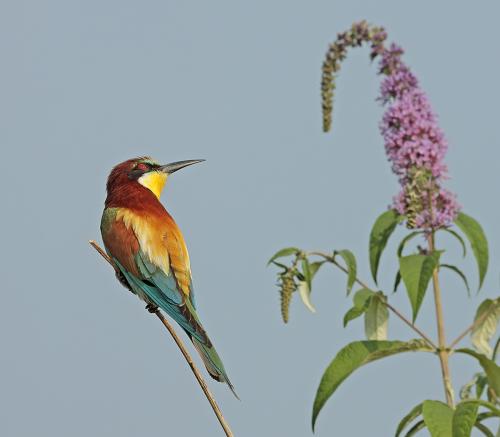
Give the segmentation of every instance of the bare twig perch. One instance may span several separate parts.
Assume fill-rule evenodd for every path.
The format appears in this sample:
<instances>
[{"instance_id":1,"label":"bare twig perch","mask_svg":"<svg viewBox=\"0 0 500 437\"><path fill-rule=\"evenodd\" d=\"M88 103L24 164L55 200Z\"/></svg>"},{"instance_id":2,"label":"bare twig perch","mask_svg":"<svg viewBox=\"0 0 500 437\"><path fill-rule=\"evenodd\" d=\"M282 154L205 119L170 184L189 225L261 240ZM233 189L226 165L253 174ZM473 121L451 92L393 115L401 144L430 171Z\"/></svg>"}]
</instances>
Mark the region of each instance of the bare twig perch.
<instances>
[{"instance_id":1,"label":"bare twig perch","mask_svg":"<svg viewBox=\"0 0 500 437\"><path fill-rule=\"evenodd\" d=\"M173 338L191 369L205 395L218 419L227 437L233 437L233 434L219 407L209 389L205 381L192 359L188 351L182 341L166 318L165 318L158 308L154 313L160 320L165 327L169 332ZM89 242L92 247L114 268L115 272L118 272L117 268L106 253L94 240L90 240Z\"/></svg>"}]
</instances>

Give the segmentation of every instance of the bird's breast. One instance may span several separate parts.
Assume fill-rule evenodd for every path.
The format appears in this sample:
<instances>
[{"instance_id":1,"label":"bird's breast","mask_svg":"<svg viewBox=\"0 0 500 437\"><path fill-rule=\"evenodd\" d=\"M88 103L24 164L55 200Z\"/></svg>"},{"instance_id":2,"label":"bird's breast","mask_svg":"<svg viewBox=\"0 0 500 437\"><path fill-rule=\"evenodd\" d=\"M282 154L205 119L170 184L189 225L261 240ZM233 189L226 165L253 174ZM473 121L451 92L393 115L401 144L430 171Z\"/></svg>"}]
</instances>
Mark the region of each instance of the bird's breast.
<instances>
[{"instance_id":1,"label":"bird's breast","mask_svg":"<svg viewBox=\"0 0 500 437\"><path fill-rule=\"evenodd\" d=\"M188 252L181 232L177 225L170 215L165 210L165 214L149 214L143 211L136 211L126 208L118 208L116 219L121 220L128 229L132 229L139 243L141 250L148 257L151 262L161 268L165 273L169 273L171 266L176 276L184 271L186 275L190 275L190 264Z\"/></svg>"}]
</instances>

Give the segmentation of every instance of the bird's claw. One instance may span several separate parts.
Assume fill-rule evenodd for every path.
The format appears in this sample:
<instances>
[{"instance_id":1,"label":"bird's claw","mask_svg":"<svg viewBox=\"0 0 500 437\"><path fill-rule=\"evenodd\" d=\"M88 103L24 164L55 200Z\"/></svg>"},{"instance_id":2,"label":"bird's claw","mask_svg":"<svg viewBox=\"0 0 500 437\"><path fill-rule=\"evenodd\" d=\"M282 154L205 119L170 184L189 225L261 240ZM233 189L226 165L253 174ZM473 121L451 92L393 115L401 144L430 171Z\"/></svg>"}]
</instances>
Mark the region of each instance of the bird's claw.
<instances>
[{"instance_id":1,"label":"bird's claw","mask_svg":"<svg viewBox=\"0 0 500 437\"><path fill-rule=\"evenodd\" d=\"M158 311L158 307L155 305L151 304L147 304L145 308L147 311L153 314L157 312Z\"/></svg>"}]
</instances>

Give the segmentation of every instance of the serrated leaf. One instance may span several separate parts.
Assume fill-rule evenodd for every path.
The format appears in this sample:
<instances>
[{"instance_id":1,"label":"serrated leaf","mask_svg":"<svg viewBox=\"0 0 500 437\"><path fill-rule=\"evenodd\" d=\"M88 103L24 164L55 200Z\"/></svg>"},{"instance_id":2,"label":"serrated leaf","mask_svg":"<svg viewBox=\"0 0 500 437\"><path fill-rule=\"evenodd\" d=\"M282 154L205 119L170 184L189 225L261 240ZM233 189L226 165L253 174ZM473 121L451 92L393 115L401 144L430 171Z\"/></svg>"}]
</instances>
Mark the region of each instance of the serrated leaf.
<instances>
[{"instance_id":1,"label":"serrated leaf","mask_svg":"<svg viewBox=\"0 0 500 437\"><path fill-rule=\"evenodd\" d=\"M491 358L493 354L493 350L489 343L496 331L498 324L500 321L500 298L494 299L496 300L488 299L484 300L478 307L474 321L474 327L471 333L471 341L474 348L479 352Z\"/></svg>"},{"instance_id":2,"label":"serrated leaf","mask_svg":"<svg viewBox=\"0 0 500 437\"><path fill-rule=\"evenodd\" d=\"M312 428L314 429L317 417L324 405L345 379L349 377L352 373L360 367L366 364L379 359L404 352L417 351L426 351L431 352L432 350L424 340L417 339L408 342L396 341L359 341L353 342L341 349L324 372L317 391L313 406L312 421Z\"/></svg>"},{"instance_id":3,"label":"serrated leaf","mask_svg":"<svg viewBox=\"0 0 500 437\"><path fill-rule=\"evenodd\" d=\"M293 247L289 247L280 250L273 255L269 260L267 264L269 265L271 263L276 259L282 257L284 257L296 254L301 251L300 250L300 249Z\"/></svg>"},{"instance_id":4,"label":"serrated leaf","mask_svg":"<svg viewBox=\"0 0 500 437\"><path fill-rule=\"evenodd\" d=\"M400 273L403 281L406 287L409 298L412 307L413 319L413 323L416 320L420 307L422 303L431 278L434 270L438 266L440 252L436 252L431 255L411 255L400 258Z\"/></svg>"},{"instance_id":5,"label":"serrated leaf","mask_svg":"<svg viewBox=\"0 0 500 437\"><path fill-rule=\"evenodd\" d=\"M370 301L369 305L365 313L365 335L368 340L387 340L387 331L389 312L386 306L382 301L383 296L374 296Z\"/></svg>"},{"instance_id":6,"label":"serrated leaf","mask_svg":"<svg viewBox=\"0 0 500 437\"><path fill-rule=\"evenodd\" d=\"M419 416L422 414L422 403L421 403L416 406L405 416L403 418L398 425L396 432L395 437L399 437L401 433L409 424Z\"/></svg>"},{"instance_id":7,"label":"serrated leaf","mask_svg":"<svg viewBox=\"0 0 500 437\"><path fill-rule=\"evenodd\" d=\"M474 425L476 421L479 406L477 402L471 401L466 401L460 403L456 406L452 421L452 437L470 437Z\"/></svg>"},{"instance_id":8,"label":"serrated leaf","mask_svg":"<svg viewBox=\"0 0 500 437\"><path fill-rule=\"evenodd\" d=\"M317 312L316 311L310 300L310 289L307 282L305 281L299 281L298 286L298 291L304 305L313 313Z\"/></svg>"},{"instance_id":9,"label":"serrated leaf","mask_svg":"<svg viewBox=\"0 0 500 437\"><path fill-rule=\"evenodd\" d=\"M460 212L455 220L455 223L464 233L469 241L477 263L479 274L479 289L481 288L488 268L489 258L489 252L487 239L481 226L475 219L461 212Z\"/></svg>"},{"instance_id":10,"label":"serrated leaf","mask_svg":"<svg viewBox=\"0 0 500 437\"><path fill-rule=\"evenodd\" d=\"M363 315L369 306L370 300L375 294L374 291L364 288L357 291L354 296L353 301L353 307L347 311L344 317L343 324L345 328L350 321Z\"/></svg>"},{"instance_id":11,"label":"serrated leaf","mask_svg":"<svg viewBox=\"0 0 500 437\"><path fill-rule=\"evenodd\" d=\"M456 238L460 243L462 247L463 257L465 257L467 253L466 245L464 240L463 239L458 233L453 230L449 228L443 228L442 230L450 234Z\"/></svg>"},{"instance_id":12,"label":"serrated leaf","mask_svg":"<svg viewBox=\"0 0 500 437\"><path fill-rule=\"evenodd\" d=\"M387 244L387 241L394 231L396 226L401 221L401 216L393 210L389 210L380 215L376 220L373 226L370 234L369 251L370 267L373 279L377 284L377 274L381 256Z\"/></svg>"},{"instance_id":13,"label":"serrated leaf","mask_svg":"<svg viewBox=\"0 0 500 437\"><path fill-rule=\"evenodd\" d=\"M494 362L488 358L484 355L477 352L471 349L465 348L455 350L457 353L461 353L469 355L477 359L484 370L488 379L488 384L490 388L494 391L497 396L500 392L500 367Z\"/></svg>"},{"instance_id":14,"label":"serrated leaf","mask_svg":"<svg viewBox=\"0 0 500 437\"><path fill-rule=\"evenodd\" d=\"M418 235L422 234L424 232L420 231L415 231L413 232L412 232L402 239L398 247L397 252L397 256L400 257L402 256L402 253L407 243L412 239Z\"/></svg>"},{"instance_id":15,"label":"serrated leaf","mask_svg":"<svg viewBox=\"0 0 500 437\"><path fill-rule=\"evenodd\" d=\"M427 400L423 402L422 412L424 419L424 421L432 437L452 437L452 428L453 410L445 403L438 401Z\"/></svg>"},{"instance_id":16,"label":"serrated leaf","mask_svg":"<svg viewBox=\"0 0 500 437\"><path fill-rule=\"evenodd\" d=\"M345 263L348 271L347 288L347 295L349 295L355 282L357 275L357 265L356 260L354 255L350 250L344 249L335 253L341 256Z\"/></svg>"},{"instance_id":17,"label":"serrated leaf","mask_svg":"<svg viewBox=\"0 0 500 437\"><path fill-rule=\"evenodd\" d=\"M463 272L457 267L453 265L445 264L440 264L440 268L443 268L448 269L456 273L463 281L466 287L468 294L470 298L470 289L469 284L467 278Z\"/></svg>"}]
</instances>

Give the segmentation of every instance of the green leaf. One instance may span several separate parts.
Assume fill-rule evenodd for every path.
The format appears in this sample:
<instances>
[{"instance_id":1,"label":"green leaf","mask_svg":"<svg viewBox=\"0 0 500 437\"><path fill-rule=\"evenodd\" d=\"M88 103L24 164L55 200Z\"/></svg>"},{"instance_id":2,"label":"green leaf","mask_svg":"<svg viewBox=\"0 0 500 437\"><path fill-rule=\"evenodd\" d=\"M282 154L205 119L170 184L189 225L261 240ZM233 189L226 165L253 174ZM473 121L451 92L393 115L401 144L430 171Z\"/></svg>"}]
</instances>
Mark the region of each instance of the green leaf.
<instances>
[{"instance_id":1,"label":"green leaf","mask_svg":"<svg viewBox=\"0 0 500 437\"><path fill-rule=\"evenodd\" d=\"M289 247L280 250L273 255L270 259L267 264L269 265L271 263L276 259L282 257L284 257L296 254L301 251L300 250L300 249L293 247Z\"/></svg>"},{"instance_id":2,"label":"green leaf","mask_svg":"<svg viewBox=\"0 0 500 437\"><path fill-rule=\"evenodd\" d=\"M302 273L304 276L305 281L307 282L307 286L309 287L309 291L312 287L312 280L311 269L309 266L309 261L307 258L303 258L302 261Z\"/></svg>"},{"instance_id":3,"label":"green leaf","mask_svg":"<svg viewBox=\"0 0 500 437\"><path fill-rule=\"evenodd\" d=\"M421 403L416 406L405 416L403 418L398 425L396 432L395 437L399 437L401 433L405 427L419 416L422 414L422 408L423 404Z\"/></svg>"},{"instance_id":4,"label":"green leaf","mask_svg":"<svg viewBox=\"0 0 500 437\"><path fill-rule=\"evenodd\" d=\"M425 423L432 437L452 437L452 428L453 410L445 403L438 401L426 400L423 404L422 411Z\"/></svg>"},{"instance_id":5,"label":"green leaf","mask_svg":"<svg viewBox=\"0 0 500 437\"><path fill-rule=\"evenodd\" d=\"M460 243L462 247L463 255L463 257L465 257L467 253L465 242L461 236L456 232L453 230L449 228L443 228L440 230L442 230L450 234L456 238Z\"/></svg>"},{"instance_id":6,"label":"green leaf","mask_svg":"<svg viewBox=\"0 0 500 437\"><path fill-rule=\"evenodd\" d=\"M310 263L309 266L309 270L311 275L311 279L314 278L315 275L319 269L325 262L326 261L315 261L317 262Z\"/></svg>"},{"instance_id":7,"label":"green leaf","mask_svg":"<svg viewBox=\"0 0 500 437\"><path fill-rule=\"evenodd\" d=\"M475 400L470 400L465 402L473 402L477 404L479 406L481 406L490 410L492 414L496 417L500 417L500 411L493 403L479 399L473 399Z\"/></svg>"},{"instance_id":8,"label":"green leaf","mask_svg":"<svg viewBox=\"0 0 500 437\"><path fill-rule=\"evenodd\" d=\"M366 309L360 309L353 307L348 310L344 316L343 320L343 324L344 328L346 327L349 322L359 317L364 314L365 310Z\"/></svg>"},{"instance_id":9,"label":"green leaf","mask_svg":"<svg viewBox=\"0 0 500 437\"><path fill-rule=\"evenodd\" d=\"M476 421L479 406L477 402L471 401L466 401L460 403L456 406L452 421L452 437L470 437L474 425Z\"/></svg>"},{"instance_id":10,"label":"green leaf","mask_svg":"<svg viewBox=\"0 0 500 437\"><path fill-rule=\"evenodd\" d=\"M495 343L495 345L493 349L493 355L492 360L496 362L496 359L497 355L500 345L500 336Z\"/></svg>"},{"instance_id":11,"label":"green leaf","mask_svg":"<svg viewBox=\"0 0 500 437\"><path fill-rule=\"evenodd\" d=\"M440 264L440 268L445 268L450 270L458 274L465 284L469 298L470 296L470 289L469 284L467 278L463 272L457 267L453 265L444 264Z\"/></svg>"},{"instance_id":12,"label":"green leaf","mask_svg":"<svg viewBox=\"0 0 500 437\"><path fill-rule=\"evenodd\" d=\"M347 377L360 367L371 362L382 358L400 353L414 351L432 351L432 349L426 344L424 340L417 339L408 342L396 341L357 341L349 344L339 351L325 371L320 382L313 405L312 422L313 431L319 413L327 401Z\"/></svg>"},{"instance_id":13,"label":"green leaf","mask_svg":"<svg viewBox=\"0 0 500 437\"><path fill-rule=\"evenodd\" d=\"M411 255L400 258L400 273L405 284L412 308L413 316L413 322L415 322L417 316L434 270L438 264L440 253L436 252L432 255Z\"/></svg>"},{"instance_id":14,"label":"green leaf","mask_svg":"<svg viewBox=\"0 0 500 437\"><path fill-rule=\"evenodd\" d=\"M345 249L334 253L336 253L342 257L347 267L348 272L347 289L347 295L349 295L355 282L357 275L357 267L356 260L354 255L350 250Z\"/></svg>"},{"instance_id":15,"label":"green leaf","mask_svg":"<svg viewBox=\"0 0 500 437\"><path fill-rule=\"evenodd\" d=\"M487 437L495 437L495 435L484 425L480 423L476 423L474 426L478 429Z\"/></svg>"},{"instance_id":16,"label":"green leaf","mask_svg":"<svg viewBox=\"0 0 500 437\"><path fill-rule=\"evenodd\" d=\"M476 383L476 397L479 398L481 397L487 384L487 378L485 374L481 372L478 376Z\"/></svg>"},{"instance_id":17,"label":"green leaf","mask_svg":"<svg viewBox=\"0 0 500 437\"><path fill-rule=\"evenodd\" d=\"M401 274L399 270L398 271L396 275L394 284L393 289L394 294L397 290L400 284L401 280Z\"/></svg>"},{"instance_id":18,"label":"green leaf","mask_svg":"<svg viewBox=\"0 0 500 437\"><path fill-rule=\"evenodd\" d=\"M352 320L361 316L368 308L370 303L370 299L375 295L374 291L364 288L357 291L354 296L353 301L354 306L345 314L343 322L344 328Z\"/></svg>"},{"instance_id":19,"label":"green leaf","mask_svg":"<svg viewBox=\"0 0 500 437\"><path fill-rule=\"evenodd\" d=\"M484 413L479 413L477 416L476 423L484 421L484 420L496 417L498 417L498 415L492 412L482 412Z\"/></svg>"},{"instance_id":20,"label":"green leaf","mask_svg":"<svg viewBox=\"0 0 500 437\"><path fill-rule=\"evenodd\" d=\"M370 298L376 294L375 292L371 290L366 288L362 288L356 292L353 298L353 303L355 307L360 308L365 307L368 302L369 298Z\"/></svg>"},{"instance_id":21,"label":"green leaf","mask_svg":"<svg viewBox=\"0 0 500 437\"><path fill-rule=\"evenodd\" d=\"M457 349L456 352L461 353L469 355L477 359L487 375L489 387L494 391L496 395L500 394L500 367L494 362L488 358L484 355L477 352L471 349L465 348Z\"/></svg>"},{"instance_id":22,"label":"green leaf","mask_svg":"<svg viewBox=\"0 0 500 437\"><path fill-rule=\"evenodd\" d=\"M299 281L298 286L297 288L300 296L305 306L313 313L317 312L316 311L310 300L310 294L311 290L309 287L308 283L305 281Z\"/></svg>"},{"instance_id":23,"label":"green leaf","mask_svg":"<svg viewBox=\"0 0 500 437\"><path fill-rule=\"evenodd\" d=\"M312 287L312 277L309 262L307 258L303 258L301 263L302 267L302 273L307 284L309 291L308 290L309 294Z\"/></svg>"},{"instance_id":24,"label":"green leaf","mask_svg":"<svg viewBox=\"0 0 500 437\"><path fill-rule=\"evenodd\" d=\"M369 305L365 313L365 335L368 340L387 340L387 331L389 312L382 299L386 298L382 295L376 295L370 299Z\"/></svg>"},{"instance_id":25,"label":"green leaf","mask_svg":"<svg viewBox=\"0 0 500 437\"><path fill-rule=\"evenodd\" d=\"M489 258L488 242L481 226L475 219L463 213L459 213L455 221L456 224L464 233L469 241L477 263L479 272L479 289L481 288L488 268Z\"/></svg>"},{"instance_id":26,"label":"green leaf","mask_svg":"<svg viewBox=\"0 0 500 437\"><path fill-rule=\"evenodd\" d=\"M401 216L393 210L388 210L379 216L376 220L370 234L369 251L370 265L372 276L376 284L377 282L377 275L380 259L389 238L394 231L396 226L401 220Z\"/></svg>"},{"instance_id":27,"label":"green leaf","mask_svg":"<svg viewBox=\"0 0 500 437\"><path fill-rule=\"evenodd\" d=\"M474 319L474 327L471 333L471 341L474 348L479 352L491 358L493 355L493 350L489 343L496 331L498 324L500 321L500 298L494 299L496 300L488 299L484 300L479 306Z\"/></svg>"},{"instance_id":28,"label":"green leaf","mask_svg":"<svg viewBox=\"0 0 500 437\"><path fill-rule=\"evenodd\" d=\"M398 257L401 257L405 246L409 241L418 235L422 234L424 232L420 231L415 231L413 232L412 232L402 239L397 250L397 253Z\"/></svg>"},{"instance_id":29,"label":"green leaf","mask_svg":"<svg viewBox=\"0 0 500 437\"><path fill-rule=\"evenodd\" d=\"M476 394L477 392L477 385L479 377L483 373L476 373L471 380L464 384L461 388L459 394L461 400L468 400L473 398L472 394L472 390L476 385ZM480 396L475 396L478 398L482 395L478 395Z\"/></svg>"},{"instance_id":30,"label":"green leaf","mask_svg":"<svg viewBox=\"0 0 500 437\"><path fill-rule=\"evenodd\" d=\"M288 270L288 266L285 265L276 261L271 261L272 264L285 270Z\"/></svg>"},{"instance_id":31,"label":"green leaf","mask_svg":"<svg viewBox=\"0 0 500 437\"><path fill-rule=\"evenodd\" d=\"M424 420L417 422L408 432L405 436L405 437L409 437L413 436L418 432L421 430L426 426Z\"/></svg>"}]
</instances>

